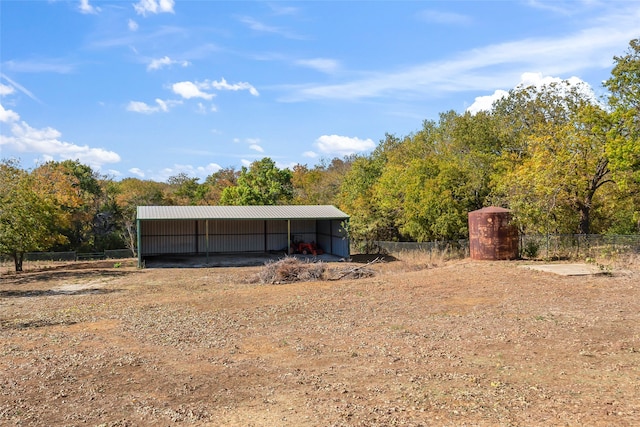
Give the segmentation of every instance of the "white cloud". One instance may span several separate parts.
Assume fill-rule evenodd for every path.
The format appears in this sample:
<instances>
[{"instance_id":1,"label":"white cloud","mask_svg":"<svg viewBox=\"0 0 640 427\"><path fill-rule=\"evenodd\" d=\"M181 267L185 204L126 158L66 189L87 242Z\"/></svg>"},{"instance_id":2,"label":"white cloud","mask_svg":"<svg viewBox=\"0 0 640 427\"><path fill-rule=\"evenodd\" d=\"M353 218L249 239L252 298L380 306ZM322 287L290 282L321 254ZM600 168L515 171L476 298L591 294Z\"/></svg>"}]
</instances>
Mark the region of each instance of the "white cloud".
<instances>
[{"instance_id":1,"label":"white cloud","mask_svg":"<svg viewBox=\"0 0 640 427\"><path fill-rule=\"evenodd\" d=\"M23 121L18 123L17 119L11 122L11 136L0 135L0 146L7 146L19 152L39 153L44 159L53 159L57 156L60 160L76 159L96 169L100 169L103 164L120 162L121 158L117 153L101 148L93 148L86 145L83 146L59 140L62 134L57 130L49 127L41 129L37 129L33 128Z\"/></svg>"},{"instance_id":2,"label":"white cloud","mask_svg":"<svg viewBox=\"0 0 640 427\"><path fill-rule=\"evenodd\" d=\"M13 86L4 85L0 83L0 96L5 96L11 94L12 94L16 91L15 90Z\"/></svg>"},{"instance_id":3,"label":"white cloud","mask_svg":"<svg viewBox=\"0 0 640 427\"><path fill-rule=\"evenodd\" d=\"M329 74L335 73L339 69L340 65L338 61L332 59L322 58L312 58L314 59L299 60L295 62L298 65L305 67L311 68L318 71Z\"/></svg>"},{"instance_id":4,"label":"white cloud","mask_svg":"<svg viewBox=\"0 0 640 427\"><path fill-rule=\"evenodd\" d=\"M241 159L241 162L243 166L248 167L252 164L252 161L245 159Z\"/></svg>"},{"instance_id":5,"label":"white cloud","mask_svg":"<svg viewBox=\"0 0 640 427\"><path fill-rule=\"evenodd\" d=\"M86 14L96 14L102 10L98 7L95 7L89 4L89 0L80 0L79 9L81 13Z\"/></svg>"},{"instance_id":6,"label":"white cloud","mask_svg":"<svg viewBox=\"0 0 640 427\"><path fill-rule=\"evenodd\" d=\"M141 0L133 6L136 12L140 15L145 16L149 13L153 14L166 13L174 13L173 8L175 4L175 0Z\"/></svg>"},{"instance_id":7,"label":"white cloud","mask_svg":"<svg viewBox=\"0 0 640 427\"><path fill-rule=\"evenodd\" d=\"M264 151L264 149L259 145L255 144L251 144L249 147L249 148L258 152L263 153Z\"/></svg>"},{"instance_id":8,"label":"white cloud","mask_svg":"<svg viewBox=\"0 0 640 427\"><path fill-rule=\"evenodd\" d=\"M375 143L370 139L361 140L360 138L335 135L323 135L318 138L314 144L321 153L342 156L350 155L356 153L367 151L375 148Z\"/></svg>"},{"instance_id":9,"label":"white cloud","mask_svg":"<svg viewBox=\"0 0 640 427\"><path fill-rule=\"evenodd\" d=\"M317 158L318 156L318 154L313 151L306 151L302 154L304 157L313 158Z\"/></svg>"},{"instance_id":10,"label":"white cloud","mask_svg":"<svg viewBox=\"0 0 640 427\"><path fill-rule=\"evenodd\" d=\"M481 111L490 111L494 102L507 96L508 96L508 92L504 90L498 89L492 95L480 96L475 98L474 103L469 106L466 111L470 112L471 114L475 114Z\"/></svg>"},{"instance_id":11,"label":"white cloud","mask_svg":"<svg viewBox=\"0 0 640 427\"><path fill-rule=\"evenodd\" d=\"M207 86L199 83L195 83L188 81L173 83L172 87L173 92L181 96L186 99L197 98L202 98L206 100L210 100L214 98L216 94L207 93L202 91L201 88L205 88Z\"/></svg>"},{"instance_id":12,"label":"white cloud","mask_svg":"<svg viewBox=\"0 0 640 427\"><path fill-rule=\"evenodd\" d=\"M528 72L522 74L519 82L514 88L524 88L532 86L539 88L555 83L559 83L564 80L558 77L545 76L541 73ZM498 100L508 96L508 91L499 89L490 95L476 97L474 103L470 105L466 110L472 114L475 114L480 111L487 111L491 110L493 103ZM598 102L594 92L590 85L579 78L574 76L566 80L570 86L577 87L581 89L584 95L594 103Z\"/></svg>"},{"instance_id":13,"label":"white cloud","mask_svg":"<svg viewBox=\"0 0 640 427\"><path fill-rule=\"evenodd\" d=\"M145 177L145 172L138 168L132 168L127 171L132 174L140 177L143 178Z\"/></svg>"},{"instance_id":14,"label":"white cloud","mask_svg":"<svg viewBox=\"0 0 640 427\"><path fill-rule=\"evenodd\" d=\"M250 84L246 82L241 82L233 84L229 84L223 77L220 81L206 81L201 84L208 86L206 87L221 90L228 90L233 91L244 90L248 90L252 96L259 96L259 92Z\"/></svg>"},{"instance_id":15,"label":"white cloud","mask_svg":"<svg viewBox=\"0 0 640 427\"><path fill-rule=\"evenodd\" d=\"M166 57L151 60L146 69L150 71L153 70L157 70L171 65L178 64L183 67L187 67L191 64L187 61L179 61L170 59L167 55Z\"/></svg>"},{"instance_id":16,"label":"white cloud","mask_svg":"<svg viewBox=\"0 0 640 427\"><path fill-rule=\"evenodd\" d=\"M139 28L139 26L137 22L131 19L129 19L128 22L128 26L129 30L134 32L138 30Z\"/></svg>"},{"instance_id":17,"label":"white cloud","mask_svg":"<svg viewBox=\"0 0 640 427\"><path fill-rule=\"evenodd\" d=\"M155 106L149 105L144 102L136 101L130 101L126 108L127 111L135 112L145 114L151 114L159 112L168 112L173 106L182 104L182 101L170 100L165 101L160 99L155 99L156 104Z\"/></svg>"},{"instance_id":18,"label":"white cloud","mask_svg":"<svg viewBox=\"0 0 640 427\"><path fill-rule=\"evenodd\" d=\"M247 138L246 141L247 143L252 144L259 144L261 140L258 138Z\"/></svg>"},{"instance_id":19,"label":"white cloud","mask_svg":"<svg viewBox=\"0 0 640 427\"><path fill-rule=\"evenodd\" d=\"M5 109L0 103L0 122L7 123L11 123L19 120L21 118L20 117L15 111Z\"/></svg>"}]
</instances>

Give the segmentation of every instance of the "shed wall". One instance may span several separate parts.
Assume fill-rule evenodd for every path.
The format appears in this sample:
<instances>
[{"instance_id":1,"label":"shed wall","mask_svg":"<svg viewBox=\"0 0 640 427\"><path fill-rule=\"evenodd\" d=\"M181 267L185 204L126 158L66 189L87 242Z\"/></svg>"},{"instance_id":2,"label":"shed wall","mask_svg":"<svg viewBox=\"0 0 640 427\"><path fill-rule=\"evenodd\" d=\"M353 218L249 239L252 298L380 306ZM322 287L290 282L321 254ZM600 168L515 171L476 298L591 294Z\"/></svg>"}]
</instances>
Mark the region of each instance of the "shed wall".
<instances>
[{"instance_id":1,"label":"shed wall","mask_svg":"<svg viewBox=\"0 0 640 427\"><path fill-rule=\"evenodd\" d=\"M142 257L146 256L170 254L193 254L286 251L288 247L288 220L147 220L139 222L140 234L139 250ZM349 257L349 246L340 220L291 220L291 237L303 241L316 241L325 252L344 257Z\"/></svg>"}]
</instances>

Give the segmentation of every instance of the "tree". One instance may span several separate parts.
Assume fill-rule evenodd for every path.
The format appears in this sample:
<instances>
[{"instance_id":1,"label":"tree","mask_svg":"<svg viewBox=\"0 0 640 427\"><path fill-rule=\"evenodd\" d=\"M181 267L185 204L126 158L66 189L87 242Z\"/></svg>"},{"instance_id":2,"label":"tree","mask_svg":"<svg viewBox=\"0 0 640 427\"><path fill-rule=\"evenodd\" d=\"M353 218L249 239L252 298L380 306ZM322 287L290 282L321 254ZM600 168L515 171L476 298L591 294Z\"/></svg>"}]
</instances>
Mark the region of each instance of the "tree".
<instances>
[{"instance_id":1,"label":"tree","mask_svg":"<svg viewBox=\"0 0 640 427\"><path fill-rule=\"evenodd\" d=\"M57 203L66 214L67 222L59 224L61 233L67 237L66 247L57 249L68 249L77 250L83 248L94 249L96 238L96 229L94 225L103 202L103 192L99 180L99 175L88 166L73 160L66 160L61 162L49 161L37 167L32 173L36 180L40 182L39 189L42 193L46 193L55 197Z\"/></svg>"},{"instance_id":2,"label":"tree","mask_svg":"<svg viewBox=\"0 0 640 427\"><path fill-rule=\"evenodd\" d=\"M608 101L612 111L610 117L607 135L609 141L607 152L613 177L620 188L625 190L626 197L620 198L619 202L626 207L628 218L632 218L636 225L636 231L640 230L640 83L640 38L630 41L626 55L613 57L615 65L608 80L603 83L610 93Z\"/></svg>"},{"instance_id":3,"label":"tree","mask_svg":"<svg viewBox=\"0 0 640 427\"><path fill-rule=\"evenodd\" d=\"M342 182L337 200L338 206L343 210L351 215L348 227L348 231L352 242L360 245L362 250L369 252L374 249L374 242L378 240L390 240L397 239L398 231L393 217L384 212L374 198L374 189L383 172L387 162L387 153L401 141L388 133L371 155L355 157Z\"/></svg>"},{"instance_id":4,"label":"tree","mask_svg":"<svg viewBox=\"0 0 640 427\"><path fill-rule=\"evenodd\" d=\"M204 191L203 202L208 205L219 205L224 189L236 185L239 174L234 167L226 167L228 168L223 168L207 177L204 184L202 186Z\"/></svg>"},{"instance_id":5,"label":"tree","mask_svg":"<svg viewBox=\"0 0 640 427\"><path fill-rule=\"evenodd\" d=\"M387 144L386 154L387 162L373 190L374 200L383 216L392 218L397 229L399 238L421 241L436 240L454 240L467 236L468 212L482 207L491 189L490 182L497 154L500 150L496 121L485 112L474 115L467 113L461 115L450 111L440 115L439 121L425 121L420 131L392 144Z\"/></svg>"},{"instance_id":6,"label":"tree","mask_svg":"<svg viewBox=\"0 0 640 427\"><path fill-rule=\"evenodd\" d=\"M274 161L269 158L263 158L264 159L252 163L249 168L243 166L237 181L237 185L225 188L222 193L221 200L221 204L226 205L273 205L290 203L293 197L292 174L291 170L277 168Z\"/></svg>"},{"instance_id":7,"label":"tree","mask_svg":"<svg viewBox=\"0 0 640 427\"><path fill-rule=\"evenodd\" d=\"M319 164L311 168L305 165L298 165L294 166L292 180L294 191L294 196L293 203L307 205L331 205L337 203L336 198L345 175L350 168L353 157L347 156L343 158L335 158L330 161L326 160L322 160Z\"/></svg>"},{"instance_id":8,"label":"tree","mask_svg":"<svg viewBox=\"0 0 640 427\"><path fill-rule=\"evenodd\" d=\"M164 193L167 184L159 183L154 181L142 180L135 178L126 178L116 184L114 189L111 190L118 209L119 232L128 249L130 249L135 257L136 249L137 231L136 224L137 206L154 205L161 205L165 204Z\"/></svg>"},{"instance_id":9,"label":"tree","mask_svg":"<svg viewBox=\"0 0 640 427\"><path fill-rule=\"evenodd\" d=\"M51 195L41 193L38 188L42 183L36 180L34 176L21 169L17 162L5 160L0 163L0 252L13 258L16 272L21 272L25 253L32 251L39 251L49 249L53 244L63 242L66 238L58 232L57 224L62 221L64 214Z\"/></svg>"},{"instance_id":10,"label":"tree","mask_svg":"<svg viewBox=\"0 0 640 427\"><path fill-rule=\"evenodd\" d=\"M165 197L175 205L197 205L203 199L206 188L201 186L198 182L200 178L194 177L190 177L185 173L180 173L176 175L169 177L167 181L170 193Z\"/></svg>"},{"instance_id":11,"label":"tree","mask_svg":"<svg viewBox=\"0 0 640 427\"><path fill-rule=\"evenodd\" d=\"M612 183L608 158L606 154L607 140L605 126L607 113L596 104L584 87L571 85L566 81L539 87L518 88L496 104L495 113L509 131L507 149L502 152L502 160L505 171L500 178L494 195L514 209L516 217L523 229L546 233L552 232L589 234L593 231L591 225L599 201L597 197L604 185Z\"/></svg>"}]
</instances>

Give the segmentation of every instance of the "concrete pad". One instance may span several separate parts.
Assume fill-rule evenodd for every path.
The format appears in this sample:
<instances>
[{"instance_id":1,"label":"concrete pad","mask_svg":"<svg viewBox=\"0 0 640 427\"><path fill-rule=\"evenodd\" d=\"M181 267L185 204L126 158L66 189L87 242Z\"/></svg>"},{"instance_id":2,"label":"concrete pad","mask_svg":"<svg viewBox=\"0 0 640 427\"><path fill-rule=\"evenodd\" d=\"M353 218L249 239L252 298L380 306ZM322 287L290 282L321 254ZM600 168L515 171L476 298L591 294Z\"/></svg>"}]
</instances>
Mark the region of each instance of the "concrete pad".
<instances>
[{"instance_id":1,"label":"concrete pad","mask_svg":"<svg viewBox=\"0 0 640 427\"><path fill-rule=\"evenodd\" d=\"M549 272L560 275L567 276L577 276L590 275L603 274L604 272L596 266L585 264L547 264L543 265L523 265L522 268L526 268L545 272Z\"/></svg>"}]
</instances>

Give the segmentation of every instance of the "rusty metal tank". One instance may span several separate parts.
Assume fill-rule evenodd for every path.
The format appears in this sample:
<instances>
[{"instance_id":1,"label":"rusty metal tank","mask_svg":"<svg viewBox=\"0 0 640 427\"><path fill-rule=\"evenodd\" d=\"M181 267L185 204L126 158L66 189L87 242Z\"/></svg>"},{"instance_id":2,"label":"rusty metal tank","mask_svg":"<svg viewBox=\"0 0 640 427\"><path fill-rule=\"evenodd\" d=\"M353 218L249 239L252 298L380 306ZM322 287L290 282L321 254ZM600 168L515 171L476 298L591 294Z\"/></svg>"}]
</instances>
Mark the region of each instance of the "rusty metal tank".
<instances>
[{"instance_id":1,"label":"rusty metal tank","mask_svg":"<svg viewBox=\"0 0 640 427\"><path fill-rule=\"evenodd\" d=\"M508 260L518 258L519 254L518 246L519 242L519 237L517 228L511 222L511 211L507 209L492 206L473 211L468 213L469 229L470 253L471 258L475 260Z\"/></svg>"}]
</instances>

